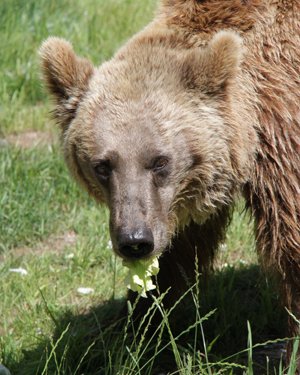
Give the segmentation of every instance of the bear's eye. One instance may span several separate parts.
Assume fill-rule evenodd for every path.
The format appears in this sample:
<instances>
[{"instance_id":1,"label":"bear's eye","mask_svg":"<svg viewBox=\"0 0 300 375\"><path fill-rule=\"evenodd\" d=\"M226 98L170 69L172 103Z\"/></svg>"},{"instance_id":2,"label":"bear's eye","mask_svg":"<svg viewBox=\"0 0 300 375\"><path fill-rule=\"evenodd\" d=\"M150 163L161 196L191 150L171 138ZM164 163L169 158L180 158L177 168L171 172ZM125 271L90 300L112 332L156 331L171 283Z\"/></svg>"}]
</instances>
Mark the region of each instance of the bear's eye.
<instances>
[{"instance_id":1,"label":"bear's eye","mask_svg":"<svg viewBox=\"0 0 300 375\"><path fill-rule=\"evenodd\" d=\"M111 174L112 169L110 164L109 161L106 160L101 162L94 167L95 172L98 178L104 182L106 182L109 178Z\"/></svg>"},{"instance_id":2,"label":"bear's eye","mask_svg":"<svg viewBox=\"0 0 300 375\"><path fill-rule=\"evenodd\" d=\"M169 158L165 156L160 156L156 158L155 158L152 165L152 170L157 173L161 172L168 166L169 162Z\"/></svg>"}]
</instances>

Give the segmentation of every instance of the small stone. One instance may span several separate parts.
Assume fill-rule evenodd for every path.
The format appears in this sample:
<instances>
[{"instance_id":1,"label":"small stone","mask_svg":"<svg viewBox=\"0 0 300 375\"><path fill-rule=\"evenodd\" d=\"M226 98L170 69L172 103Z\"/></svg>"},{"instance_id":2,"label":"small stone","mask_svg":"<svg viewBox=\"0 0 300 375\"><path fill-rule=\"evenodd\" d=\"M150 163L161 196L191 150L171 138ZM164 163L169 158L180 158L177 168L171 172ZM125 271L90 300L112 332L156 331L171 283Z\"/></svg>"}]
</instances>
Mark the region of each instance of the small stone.
<instances>
[{"instance_id":1,"label":"small stone","mask_svg":"<svg viewBox=\"0 0 300 375\"><path fill-rule=\"evenodd\" d=\"M1 364L0 365L0 375L11 375L10 371L4 366Z\"/></svg>"}]
</instances>

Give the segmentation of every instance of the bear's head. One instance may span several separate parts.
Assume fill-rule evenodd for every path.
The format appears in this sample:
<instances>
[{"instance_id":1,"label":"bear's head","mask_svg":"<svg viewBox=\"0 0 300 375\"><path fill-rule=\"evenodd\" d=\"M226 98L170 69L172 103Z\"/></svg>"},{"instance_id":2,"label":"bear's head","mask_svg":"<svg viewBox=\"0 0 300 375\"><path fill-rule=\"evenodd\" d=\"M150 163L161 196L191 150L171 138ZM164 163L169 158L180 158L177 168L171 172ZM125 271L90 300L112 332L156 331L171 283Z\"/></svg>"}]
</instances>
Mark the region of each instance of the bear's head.
<instances>
[{"instance_id":1,"label":"bear's head","mask_svg":"<svg viewBox=\"0 0 300 375\"><path fill-rule=\"evenodd\" d=\"M182 48L178 49L150 41L134 39L118 52L113 59L96 68L87 60L77 56L68 42L59 38L50 38L43 43L40 52L45 83L56 102L55 117L62 130L62 141L66 161L72 173L97 201L105 203L110 211L110 230L114 251L125 258L142 258L160 254L169 244L176 232L193 220L201 224L223 204L227 204L235 183L231 150L228 141L232 134L223 114L230 100L229 87L235 80L239 68L241 53L241 39L235 33L222 31L216 34L205 47L188 49Z\"/></svg>"}]
</instances>

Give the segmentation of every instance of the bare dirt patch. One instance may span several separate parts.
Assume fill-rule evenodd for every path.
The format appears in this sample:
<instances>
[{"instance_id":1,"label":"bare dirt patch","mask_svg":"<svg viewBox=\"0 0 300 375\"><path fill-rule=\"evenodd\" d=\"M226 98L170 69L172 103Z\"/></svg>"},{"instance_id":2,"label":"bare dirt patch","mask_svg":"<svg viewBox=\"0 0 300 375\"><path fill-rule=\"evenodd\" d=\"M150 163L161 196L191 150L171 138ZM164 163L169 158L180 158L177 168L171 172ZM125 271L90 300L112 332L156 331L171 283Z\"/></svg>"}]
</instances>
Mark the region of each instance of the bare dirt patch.
<instances>
[{"instance_id":1,"label":"bare dirt patch","mask_svg":"<svg viewBox=\"0 0 300 375\"><path fill-rule=\"evenodd\" d=\"M41 147L47 146L52 144L56 141L56 137L51 132L41 131L27 131L21 133L8 135L5 140L9 144L18 147L28 149L26 148Z\"/></svg>"},{"instance_id":2,"label":"bare dirt patch","mask_svg":"<svg viewBox=\"0 0 300 375\"><path fill-rule=\"evenodd\" d=\"M75 244L77 240L77 234L73 231L69 231L62 234L54 236L54 235L50 236L49 238L39 243L32 247L27 247L27 246L15 248L9 251L8 257L9 256L14 258L18 258L27 255L41 255L47 253L56 253L56 254L60 253L67 247ZM4 259L0 256L0 261Z\"/></svg>"}]
</instances>

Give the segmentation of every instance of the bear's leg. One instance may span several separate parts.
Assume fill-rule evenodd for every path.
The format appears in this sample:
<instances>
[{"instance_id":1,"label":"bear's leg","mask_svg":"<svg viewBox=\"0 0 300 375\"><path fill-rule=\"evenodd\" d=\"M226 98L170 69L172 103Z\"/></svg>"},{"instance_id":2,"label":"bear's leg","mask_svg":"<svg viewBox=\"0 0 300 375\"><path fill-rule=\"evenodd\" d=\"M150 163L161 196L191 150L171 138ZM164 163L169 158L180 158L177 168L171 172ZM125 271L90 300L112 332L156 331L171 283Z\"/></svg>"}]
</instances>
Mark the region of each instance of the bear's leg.
<instances>
[{"instance_id":1,"label":"bear's leg","mask_svg":"<svg viewBox=\"0 0 300 375\"><path fill-rule=\"evenodd\" d=\"M267 172L260 164L260 170L257 166L257 176L270 176L270 171L274 171L274 177L267 179L262 177L254 179L254 183L246 186L245 193L248 205L252 211L256 224L256 232L257 248L260 259L264 268L277 276L281 287L283 305L300 321L300 200L297 191L300 188L291 184L296 178L291 175L275 174L276 169L269 168ZM289 337L299 336L300 330L299 324L289 315L288 322L288 333ZM293 342L288 343L287 358L289 362L290 358ZM298 351L298 371L300 374L300 351Z\"/></svg>"},{"instance_id":2,"label":"bear's leg","mask_svg":"<svg viewBox=\"0 0 300 375\"><path fill-rule=\"evenodd\" d=\"M288 336L293 337L300 336L300 274L300 259L296 260L287 259L287 264L284 265L284 272L282 276L282 288L283 302L288 311L292 313L295 318L289 315L288 318ZM289 341L287 348L287 359L289 360L292 354L294 341ZM298 348L297 365L298 373L300 373L300 348Z\"/></svg>"},{"instance_id":3,"label":"bear's leg","mask_svg":"<svg viewBox=\"0 0 300 375\"><path fill-rule=\"evenodd\" d=\"M225 232L231 217L231 208L225 205L218 213L214 215L203 224L200 225L192 221L184 230L180 232L174 237L171 246L162 255L159 260L160 266L160 270L157 279L160 292L169 291L164 300L166 306L171 306L195 281L196 271L202 274L206 274L211 269L216 251L220 243L225 240ZM196 268L196 259L198 263L198 271Z\"/></svg>"}]
</instances>

